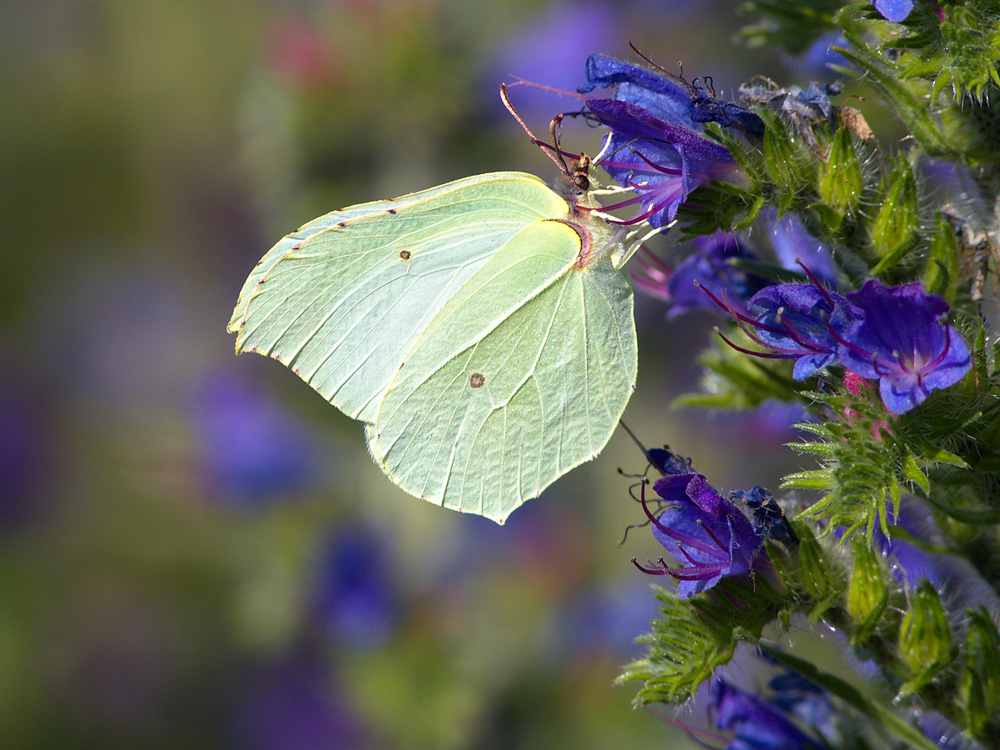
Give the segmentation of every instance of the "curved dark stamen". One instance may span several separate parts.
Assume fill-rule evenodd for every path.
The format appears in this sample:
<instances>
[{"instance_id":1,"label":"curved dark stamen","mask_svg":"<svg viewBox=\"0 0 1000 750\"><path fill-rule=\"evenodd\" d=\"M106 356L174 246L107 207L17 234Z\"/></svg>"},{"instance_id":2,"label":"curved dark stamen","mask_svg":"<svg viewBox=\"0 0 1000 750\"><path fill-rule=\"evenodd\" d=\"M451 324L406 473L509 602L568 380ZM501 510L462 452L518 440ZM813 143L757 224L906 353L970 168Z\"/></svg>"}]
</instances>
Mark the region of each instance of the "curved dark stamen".
<instances>
[{"instance_id":1,"label":"curved dark stamen","mask_svg":"<svg viewBox=\"0 0 1000 750\"><path fill-rule=\"evenodd\" d=\"M715 543L720 548L718 549L725 551L728 555L728 545L724 545L708 526L704 522L703 520L699 519L697 523L708 535Z\"/></svg>"},{"instance_id":2,"label":"curved dark stamen","mask_svg":"<svg viewBox=\"0 0 1000 750\"><path fill-rule=\"evenodd\" d=\"M797 259L796 261L804 271L810 280L823 296L825 300L832 310L836 309L833 299L830 296L828 292L819 280L801 260Z\"/></svg>"},{"instance_id":3,"label":"curved dark stamen","mask_svg":"<svg viewBox=\"0 0 1000 750\"><path fill-rule=\"evenodd\" d=\"M693 283L711 298L713 302L731 316L741 330L753 341L759 345L777 351L787 351L790 355L792 350L785 350L765 342L757 334L746 327L745 323L753 326L758 329L767 331L778 335L782 334L782 329L776 328L760 322L738 311L729 300L727 292L723 290L724 301L720 300L714 293L696 279ZM746 352L730 342L723 335L723 339L735 349ZM752 352L747 353L757 354Z\"/></svg>"},{"instance_id":4,"label":"curved dark stamen","mask_svg":"<svg viewBox=\"0 0 1000 750\"><path fill-rule=\"evenodd\" d=\"M727 567L728 562L723 562L697 566L699 569L696 573L689 568L671 569L668 574L680 581L693 581L702 580L716 576Z\"/></svg>"},{"instance_id":5,"label":"curved dark stamen","mask_svg":"<svg viewBox=\"0 0 1000 750\"><path fill-rule=\"evenodd\" d=\"M608 211L609 210L613 210L637 203L643 200L643 196L639 195L636 195L622 202L602 207L602 210Z\"/></svg>"},{"instance_id":6,"label":"curved dark stamen","mask_svg":"<svg viewBox=\"0 0 1000 750\"><path fill-rule=\"evenodd\" d=\"M870 353L861 347L841 337L834 329L829 320L825 320L826 324L829 331L836 342L844 346L856 354L863 358L871 357L873 366L877 374L881 377L885 374L879 370L879 359L878 355L874 353Z\"/></svg>"},{"instance_id":7,"label":"curved dark stamen","mask_svg":"<svg viewBox=\"0 0 1000 750\"><path fill-rule=\"evenodd\" d=\"M945 328L945 346L941 353L930 362L924 366L921 370L927 369L930 370L934 369L944 361L950 349L950 327L946 323Z\"/></svg>"},{"instance_id":8,"label":"curved dark stamen","mask_svg":"<svg viewBox=\"0 0 1000 750\"><path fill-rule=\"evenodd\" d=\"M645 484L644 482L640 492L640 501L645 514L649 518L653 525L666 535L672 538L709 554L714 554L715 550L710 546L699 540L677 532L662 524L656 516L649 510L645 496Z\"/></svg>"},{"instance_id":9,"label":"curved dark stamen","mask_svg":"<svg viewBox=\"0 0 1000 750\"><path fill-rule=\"evenodd\" d=\"M616 548L619 548L626 542L627 538L628 532L633 529L640 529L645 527L649 525L648 521L641 524L635 524L627 526L623 535L622 539L616 543ZM633 497L638 503L638 500Z\"/></svg>"},{"instance_id":10,"label":"curved dark stamen","mask_svg":"<svg viewBox=\"0 0 1000 750\"><path fill-rule=\"evenodd\" d=\"M644 573L651 575L669 575L666 569L647 568L640 564L634 556L630 561L637 569Z\"/></svg>"},{"instance_id":11,"label":"curved dark stamen","mask_svg":"<svg viewBox=\"0 0 1000 750\"><path fill-rule=\"evenodd\" d=\"M672 176L682 176L684 172L675 168L664 167L656 164L634 148L630 151L644 161L648 166L658 172L671 175Z\"/></svg>"},{"instance_id":12,"label":"curved dark stamen","mask_svg":"<svg viewBox=\"0 0 1000 750\"><path fill-rule=\"evenodd\" d=\"M631 218L626 220L614 220L614 223L627 226L639 223L646 220L664 207L658 203L653 205L650 209Z\"/></svg>"},{"instance_id":13,"label":"curved dark stamen","mask_svg":"<svg viewBox=\"0 0 1000 750\"><path fill-rule=\"evenodd\" d=\"M715 327L716 334L728 345L735 350L749 355L763 358L780 359L794 358L798 355L791 353L777 353L759 352L753 351L737 345L725 336L718 327ZM767 344L760 344L765 346Z\"/></svg>"},{"instance_id":14,"label":"curved dark stamen","mask_svg":"<svg viewBox=\"0 0 1000 750\"><path fill-rule=\"evenodd\" d=\"M787 318L779 314L779 316L783 330L787 333L788 337L801 346L803 350L818 353L825 353L824 349L818 347L813 343L801 339L797 330L787 320Z\"/></svg>"}]
</instances>

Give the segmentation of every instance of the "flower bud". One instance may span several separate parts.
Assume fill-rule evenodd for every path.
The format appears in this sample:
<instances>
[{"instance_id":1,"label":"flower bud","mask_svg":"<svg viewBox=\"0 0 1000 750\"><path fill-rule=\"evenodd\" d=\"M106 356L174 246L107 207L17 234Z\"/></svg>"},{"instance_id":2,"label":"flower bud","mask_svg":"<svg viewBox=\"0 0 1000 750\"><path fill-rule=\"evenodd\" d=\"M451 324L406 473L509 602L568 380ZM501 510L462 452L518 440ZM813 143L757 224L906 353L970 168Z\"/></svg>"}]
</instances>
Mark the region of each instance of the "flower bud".
<instances>
[{"instance_id":1,"label":"flower bud","mask_svg":"<svg viewBox=\"0 0 1000 750\"><path fill-rule=\"evenodd\" d=\"M823 202L837 214L842 217L855 209L859 203L863 184L862 174L859 162L849 131L845 129L839 129L833 139L829 158L820 182L819 190Z\"/></svg>"},{"instance_id":2,"label":"flower bud","mask_svg":"<svg viewBox=\"0 0 1000 750\"><path fill-rule=\"evenodd\" d=\"M889 178L889 186L878 214L872 228L872 242L877 253L883 259L899 261L894 256L907 246L912 245L911 241L918 226L918 204L916 184L909 164L901 160Z\"/></svg>"},{"instance_id":3,"label":"flower bud","mask_svg":"<svg viewBox=\"0 0 1000 750\"><path fill-rule=\"evenodd\" d=\"M899 633L899 646L902 657L915 677L904 685L901 692L905 694L913 692L930 681L938 671L953 658L951 628L943 606L937 593L930 582L924 580L916 591L909 610L904 616Z\"/></svg>"},{"instance_id":4,"label":"flower bud","mask_svg":"<svg viewBox=\"0 0 1000 750\"><path fill-rule=\"evenodd\" d=\"M863 535L857 533L851 542L854 564L848 588L847 603L848 611L858 624L859 628L856 638L862 638L873 628L886 606L888 594L883 567L879 559Z\"/></svg>"},{"instance_id":5,"label":"flower bud","mask_svg":"<svg viewBox=\"0 0 1000 750\"><path fill-rule=\"evenodd\" d=\"M798 549L798 559L802 586L806 594L816 602L809 614L810 620L818 620L824 612L836 603L843 588L843 582L841 576L833 570L824 556L823 550L807 527L800 530L800 543Z\"/></svg>"}]
</instances>

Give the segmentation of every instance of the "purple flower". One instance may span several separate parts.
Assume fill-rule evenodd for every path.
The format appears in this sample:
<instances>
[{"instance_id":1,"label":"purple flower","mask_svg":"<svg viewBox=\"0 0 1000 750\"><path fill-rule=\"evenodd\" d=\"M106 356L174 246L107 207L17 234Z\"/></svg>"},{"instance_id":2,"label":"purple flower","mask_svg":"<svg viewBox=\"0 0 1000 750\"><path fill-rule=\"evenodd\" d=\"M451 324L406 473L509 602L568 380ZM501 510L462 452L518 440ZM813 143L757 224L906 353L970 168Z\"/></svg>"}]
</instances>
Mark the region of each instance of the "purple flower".
<instances>
[{"instance_id":1,"label":"purple flower","mask_svg":"<svg viewBox=\"0 0 1000 750\"><path fill-rule=\"evenodd\" d=\"M689 91L664 76L641 67L600 54L592 54L587 58L586 71L588 83L577 90L581 93L589 93L597 87L614 87L613 99L640 107L662 121L694 130L700 130L691 117L691 95Z\"/></svg>"},{"instance_id":2,"label":"purple flower","mask_svg":"<svg viewBox=\"0 0 1000 750\"><path fill-rule=\"evenodd\" d=\"M753 319L742 317L737 321L753 326L753 332L745 325L741 326L756 342L776 353L767 356L796 359L792 376L797 380L804 380L835 361L838 350L837 333L842 331L858 316L845 298L814 284L780 284L765 288L752 297L749 306Z\"/></svg>"},{"instance_id":3,"label":"purple flower","mask_svg":"<svg viewBox=\"0 0 1000 750\"><path fill-rule=\"evenodd\" d=\"M587 63L588 84L578 89L584 94L598 87L614 86L613 98L588 98L587 107L611 132L604 142L598 162L618 184L636 191L636 196L605 208L612 210L637 203L641 203L641 210L624 225L647 221L653 228L666 228L673 221L678 207L693 190L709 180L739 181L742 174L735 160L727 149L701 136L701 122L705 122L704 107L693 107L691 93L667 78L649 70L601 55L589 56Z\"/></svg>"},{"instance_id":4,"label":"purple flower","mask_svg":"<svg viewBox=\"0 0 1000 750\"><path fill-rule=\"evenodd\" d=\"M686 200L690 192L710 180L734 181L742 173L735 160L727 149L698 135L692 128L665 122L639 106L613 99L589 99L586 105L611 132L602 146L600 164L618 184L636 191L637 196L604 208L611 210L641 202L642 211L622 224L631 224L646 221L655 228L666 228L674 219L678 206Z\"/></svg>"},{"instance_id":5,"label":"purple flower","mask_svg":"<svg viewBox=\"0 0 1000 750\"><path fill-rule=\"evenodd\" d=\"M398 624L399 608L396 593L393 589L384 541L373 531L362 526L340 528L324 545L320 552L315 577L315 612L337 644L355 651L366 650L382 646L394 633Z\"/></svg>"},{"instance_id":6,"label":"purple flower","mask_svg":"<svg viewBox=\"0 0 1000 750\"><path fill-rule=\"evenodd\" d=\"M874 6L879 13L888 20L894 23L900 23L907 18L914 6L914 0L874 0Z\"/></svg>"},{"instance_id":7,"label":"purple flower","mask_svg":"<svg viewBox=\"0 0 1000 750\"><path fill-rule=\"evenodd\" d=\"M743 691L722 680L716 680L713 685L713 704L716 710L716 727L724 731L732 731L733 735L726 746L726 750L803 750L807 748L820 748L819 744L804 733L779 709L759 697Z\"/></svg>"},{"instance_id":8,"label":"purple flower","mask_svg":"<svg viewBox=\"0 0 1000 750\"><path fill-rule=\"evenodd\" d=\"M843 364L861 377L879 380L880 394L887 409L894 414L900 414L910 410L925 400L932 390L946 388L960 381L971 368L971 355L963 339L954 327L939 324L938 320L948 312L948 303L939 296L925 294L919 282L890 288L875 280L868 280L859 291L844 295L860 315L843 333L838 353Z\"/></svg>"},{"instance_id":9,"label":"purple flower","mask_svg":"<svg viewBox=\"0 0 1000 750\"><path fill-rule=\"evenodd\" d=\"M730 499L740 499L752 511L753 521L753 531L759 537L766 537L782 543L788 546L794 546L798 544L799 540L785 515L783 510L768 490L760 486L756 486L746 491L730 491Z\"/></svg>"},{"instance_id":10,"label":"purple flower","mask_svg":"<svg viewBox=\"0 0 1000 750\"><path fill-rule=\"evenodd\" d=\"M678 475L691 473L691 459L683 457L678 454L667 446L661 448L651 448L647 452L653 466L663 475Z\"/></svg>"},{"instance_id":11,"label":"purple flower","mask_svg":"<svg viewBox=\"0 0 1000 750\"><path fill-rule=\"evenodd\" d=\"M661 557L658 566L647 568L633 561L637 568L651 575L670 575L679 581L678 594L683 600L712 587L724 576L736 576L748 572L757 565L769 562L761 540L754 532L750 521L731 503L710 487L702 474L668 475L654 483L654 489L668 505L658 516L648 509L643 484L642 501L643 509L652 522L654 536L682 565L670 568Z\"/></svg>"},{"instance_id":12,"label":"purple flower","mask_svg":"<svg viewBox=\"0 0 1000 750\"><path fill-rule=\"evenodd\" d=\"M760 117L741 106L709 95L678 77L680 85L667 77L639 66L599 54L592 54L587 61L587 84L578 90L582 93L588 93L598 86L602 87L615 86L614 99L630 103L643 108L664 121L688 127L694 123L716 122L724 127L732 127L757 137L763 137L765 126Z\"/></svg>"}]
</instances>

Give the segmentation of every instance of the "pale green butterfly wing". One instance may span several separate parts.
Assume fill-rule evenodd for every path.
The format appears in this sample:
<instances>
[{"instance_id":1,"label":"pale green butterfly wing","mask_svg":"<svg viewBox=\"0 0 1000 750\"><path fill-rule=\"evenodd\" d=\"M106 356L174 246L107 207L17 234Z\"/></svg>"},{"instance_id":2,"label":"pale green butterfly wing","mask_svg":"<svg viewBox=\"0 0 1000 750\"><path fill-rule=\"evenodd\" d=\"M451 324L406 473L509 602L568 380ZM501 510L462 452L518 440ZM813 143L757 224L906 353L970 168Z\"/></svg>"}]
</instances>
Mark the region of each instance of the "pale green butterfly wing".
<instances>
[{"instance_id":1,"label":"pale green butterfly wing","mask_svg":"<svg viewBox=\"0 0 1000 750\"><path fill-rule=\"evenodd\" d=\"M441 308L491 256L517 233L540 220L568 216L569 205L537 178L523 173L491 173L461 180L399 198L354 206L317 219L275 244L245 282L228 328L237 334L236 352L250 351L271 356L290 367L335 406L354 418L370 422L404 357Z\"/></svg>"},{"instance_id":2,"label":"pale green butterfly wing","mask_svg":"<svg viewBox=\"0 0 1000 750\"><path fill-rule=\"evenodd\" d=\"M481 267L443 307L406 356L382 402L374 425L365 425L372 455L391 479L409 493L456 510L477 513L502 523L513 510L572 468L596 456L609 439L635 386L636 346L630 279L613 268L607 252L581 265L580 258L601 249L589 231L600 227L574 220L573 225L559 221L536 222L511 239Z\"/></svg>"}]
</instances>

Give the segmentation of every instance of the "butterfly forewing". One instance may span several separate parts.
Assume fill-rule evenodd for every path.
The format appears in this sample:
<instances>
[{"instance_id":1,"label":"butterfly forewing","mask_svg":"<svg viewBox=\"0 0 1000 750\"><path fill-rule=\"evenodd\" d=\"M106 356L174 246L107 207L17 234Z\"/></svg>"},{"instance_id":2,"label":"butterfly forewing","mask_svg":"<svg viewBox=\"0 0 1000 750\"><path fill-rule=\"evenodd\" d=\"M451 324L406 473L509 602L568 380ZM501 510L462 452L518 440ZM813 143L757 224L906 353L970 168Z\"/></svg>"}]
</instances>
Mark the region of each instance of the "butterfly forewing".
<instances>
[{"instance_id":1,"label":"butterfly forewing","mask_svg":"<svg viewBox=\"0 0 1000 750\"><path fill-rule=\"evenodd\" d=\"M359 205L323 216L281 240L260 262L245 283L228 329L237 333L237 352L252 351L278 358L348 416L373 422L378 406L405 356L438 313L478 269L516 234L541 220L567 216L569 206L538 178L522 173L492 173L462 180L392 200Z\"/></svg>"}]
</instances>

